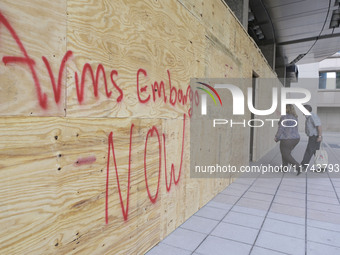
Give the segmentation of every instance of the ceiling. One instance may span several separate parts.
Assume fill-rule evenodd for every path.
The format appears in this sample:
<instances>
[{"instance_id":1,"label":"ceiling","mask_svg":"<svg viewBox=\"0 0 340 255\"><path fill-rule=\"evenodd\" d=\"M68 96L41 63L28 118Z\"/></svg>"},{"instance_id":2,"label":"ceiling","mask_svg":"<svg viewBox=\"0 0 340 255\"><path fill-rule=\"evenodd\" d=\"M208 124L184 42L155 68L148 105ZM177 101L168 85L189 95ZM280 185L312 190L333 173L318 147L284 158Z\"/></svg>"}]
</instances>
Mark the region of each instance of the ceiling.
<instances>
[{"instance_id":1,"label":"ceiling","mask_svg":"<svg viewBox=\"0 0 340 255\"><path fill-rule=\"evenodd\" d=\"M340 13L339 0L249 0L250 11L254 14L254 19L248 18L248 31L260 47L265 47L267 45L276 45L276 62L275 66L286 66L296 64L300 64L318 62L332 55L340 50L340 27L330 28L331 19L337 19L332 24L339 25ZM262 30L264 36L258 37L258 29Z\"/></svg>"}]
</instances>

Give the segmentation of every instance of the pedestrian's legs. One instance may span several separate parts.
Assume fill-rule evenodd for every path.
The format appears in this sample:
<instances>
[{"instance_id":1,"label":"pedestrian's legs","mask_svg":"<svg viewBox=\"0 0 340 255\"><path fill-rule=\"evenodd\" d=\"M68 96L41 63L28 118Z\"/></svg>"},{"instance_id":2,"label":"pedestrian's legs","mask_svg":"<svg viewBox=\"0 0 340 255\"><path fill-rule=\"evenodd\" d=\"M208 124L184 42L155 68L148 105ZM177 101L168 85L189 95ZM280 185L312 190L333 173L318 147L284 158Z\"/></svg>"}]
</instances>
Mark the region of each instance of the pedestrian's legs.
<instances>
[{"instance_id":1,"label":"pedestrian's legs","mask_svg":"<svg viewBox=\"0 0 340 255\"><path fill-rule=\"evenodd\" d=\"M316 150L319 149L320 145L320 142L317 142L317 136L311 136L310 138L309 136L308 142L303 159L301 163L301 165L305 167L305 164L309 164L310 161L313 154L315 154Z\"/></svg>"},{"instance_id":2,"label":"pedestrian's legs","mask_svg":"<svg viewBox=\"0 0 340 255\"><path fill-rule=\"evenodd\" d=\"M285 154L285 142L283 142L287 140L281 140L280 143L280 150L282 158L282 166L285 167L283 166L288 166L288 162L286 161L286 157L284 156Z\"/></svg>"},{"instance_id":3,"label":"pedestrian's legs","mask_svg":"<svg viewBox=\"0 0 340 255\"><path fill-rule=\"evenodd\" d=\"M299 164L291 154L292 151L298 143L299 141L299 139L287 139L285 140L281 140L280 143L280 148L282 156L283 164L285 163L283 162L289 163L298 168Z\"/></svg>"}]
</instances>

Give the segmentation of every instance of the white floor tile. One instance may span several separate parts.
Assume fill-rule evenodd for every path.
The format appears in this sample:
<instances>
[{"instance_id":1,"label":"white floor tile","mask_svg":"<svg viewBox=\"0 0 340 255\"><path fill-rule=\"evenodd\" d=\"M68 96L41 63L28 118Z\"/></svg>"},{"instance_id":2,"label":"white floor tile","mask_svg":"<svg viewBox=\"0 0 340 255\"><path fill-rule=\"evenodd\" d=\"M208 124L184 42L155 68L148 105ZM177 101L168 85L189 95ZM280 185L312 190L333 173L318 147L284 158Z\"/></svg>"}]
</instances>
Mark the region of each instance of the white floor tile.
<instances>
[{"instance_id":1,"label":"white floor tile","mask_svg":"<svg viewBox=\"0 0 340 255\"><path fill-rule=\"evenodd\" d=\"M220 193L221 194L216 195L213 199L212 201L220 203L228 204L233 205L239 198L239 196L236 196L228 195Z\"/></svg>"},{"instance_id":2,"label":"white floor tile","mask_svg":"<svg viewBox=\"0 0 340 255\"><path fill-rule=\"evenodd\" d=\"M274 202L271 207L270 210L270 212L279 213L288 215L298 217L304 218L305 216L305 208L291 206L289 205L278 204Z\"/></svg>"},{"instance_id":3,"label":"white floor tile","mask_svg":"<svg viewBox=\"0 0 340 255\"><path fill-rule=\"evenodd\" d=\"M323 221L314 220L310 219L308 219L307 222L307 226L312 227L314 227L329 230L336 231L340 233L340 224L336 224Z\"/></svg>"},{"instance_id":4,"label":"white floor tile","mask_svg":"<svg viewBox=\"0 0 340 255\"><path fill-rule=\"evenodd\" d=\"M267 210L260 210L246 207L242 206L237 206L237 205L233 207L231 211L237 212L241 212L247 214L253 215L262 216L264 217L267 213Z\"/></svg>"},{"instance_id":5,"label":"white floor tile","mask_svg":"<svg viewBox=\"0 0 340 255\"><path fill-rule=\"evenodd\" d=\"M306 191L305 187L294 186L286 185L280 185L279 190L286 191L287 191L293 192L300 193L304 194Z\"/></svg>"},{"instance_id":6,"label":"white floor tile","mask_svg":"<svg viewBox=\"0 0 340 255\"><path fill-rule=\"evenodd\" d=\"M183 249L190 251L194 251L202 241L203 241L206 236L207 235L196 232L180 228L178 228L162 241L162 243L166 244Z\"/></svg>"},{"instance_id":7,"label":"white floor tile","mask_svg":"<svg viewBox=\"0 0 340 255\"><path fill-rule=\"evenodd\" d=\"M338 232L333 231L329 230L325 230L317 228L311 227L307 227L307 240L309 241L316 242L329 245L335 246L340 248L340 233Z\"/></svg>"},{"instance_id":8,"label":"white floor tile","mask_svg":"<svg viewBox=\"0 0 340 255\"><path fill-rule=\"evenodd\" d=\"M223 217L227 214L228 210L225 210L208 206L205 206L199 210L195 215L198 216L203 217L220 221Z\"/></svg>"},{"instance_id":9,"label":"white floor tile","mask_svg":"<svg viewBox=\"0 0 340 255\"><path fill-rule=\"evenodd\" d=\"M175 247L166 244L162 244L162 243L152 248L148 253L147 251L146 255L175 255L173 254L180 255L189 255L192 253L189 251L185 250Z\"/></svg>"},{"instance_id":10,"label":"white floor tile","mask_svg":"<svg viewBox=\"0 0 340 255\"><path fill-rule=\"evenodd\" d=\"M259 200L251 199L243 197L237 203L238 207L239 206L247 207L260 210L264 210L266 211L268 210L271 203L272 202L267 201L263 201Z\"/></svg>"},{"instance_id":11,"label":"white floor tile","mask_svg":"<svg viewBox=\"0 0 340 255\"><path fill-rule=\"evenodd\" d=\"M258 246L265 248L270 249L281 252L286 253L293 255L304 255L305 253L305 240L281 235L264 231L261 231L261 232L259 236L255 245Z\"/></svg>"},{"instance_id":12,"label":"white floor tile","mask_svg":"<svg viewBox=\"0 0 340 255\"><path fill-rule=\"evenodd\" d=\"M316 202L308 201L307 206L308 209L318 210L320 211L324 211L332 213L335 213L340 215L340 205L335 205L322 203Z\"/></svg>"},{"instance_id":13,"label":"white floor tile","mask_svg":"<svg viewBox=\"0 0 340 255\"><path fill-rule=\"evenodd\" d=\"M279 190L276 195L278 196L287 197L301 199L305 199L306 194L304 193L298 193L293 191Z\"/></svg>"},{"instance_id":14,"label":"white floor tile","mask_svg":"<svg viewBox=\"0 0 340 255\"><path fill-rule=\"evenodd\" d=\"M311 195L309 194L313 195L317 195L325 197L333 197L335 196L334 191L323 191L317 190L312 187L308 187L308 193L306 194Z\"/></svg>"},{"instance_id":15,"label":"white floor tile","mask_svg":"<svg viewBox=\"0 0 340 255\"><path fill-rule=\"evenodd\" d=\"M307 254L310 255L335 255L340 254L340 248L317 243L313 242L307 242Z\"/></svg>"},{"instance_id":16,"label":"white floor tile","mask_svg":"<svg viewBox=\"0 0 340 255\"><path fill-rule=\"evenodd\" d=\"M253 244L255 240L258 233L258 230L233 224L221 222L213 231L211 235L220 237L232 240L249 244Z\"/></svg>"},{"instance_id":17,"label":"white floor tile","mask_svg":"<svg viewBox=\"0 0 340 255\"><path fill-rule=\"evenodd\" d=\"M220 193L221 194L236 196L240 197L241 196L244 194L245 190L242 190L229 188L229 185L227 188Z\"/></svg>"},{"instance_id":18,"label":"white floor tile","mask_svg":"<svg viewBox=\"0 0 340 255\"><path fill-rule=\"evenodd\" d=\"M251 191L261 193L268 194L270 195L275 193L276 189L277 188L270 188L255 186L251 187L248 191Z\"/></svg>"},{"instance_id":19,"label":"white floor tile","mask_svg":"<svg viewBox=\"0 0 340 255\"><path fill-rule=\"evenodd\" d=\"M275 233L284 235L298 238L303 239L305 239L305 226L292 223L267 218L263 226L262 230Z\"/></svg>"},{"instance_id":20,"label":"white floor tile","mask_svg":"<svg viewBox=\"0 0 340 255\"><path fill-rule=\"evenodd\" d=\"M339 205L339 201L337 199L335 195L332 197L327 197L320 195L308 194L307 197L308 203L309 201L316 202L326 203L330 204Z\"/></svg>"},{"instance_id":21,"label":"white floor tile","mask_svg":"<svg viewBox=\"0 0 340 255\"><path fill-rule=\"evenodd\" d=\"M264 219L264 217L253 215L246 214L238 212L230 211L223 220L223 222L236 224L237 225L259 229L260 229Z\"/></svg>"},{"instance_id":22,"label":"white floor tile","mask_svg":"<svg viewBox=\"0 0 340 255\"><path fill-rule=\"evenodd\" d=\"M229 209L233 206L232 205L218 202L212 200L208 202L205 206L216 208L218 208L226 211L231 210Z\"/></svg>"},{"instance_id":23,"label":"white floor tile","mask_svg":"<svg viewBox=\"0 0 340 255\"><path fill-rule=\"evenodd\" d=\"M245 193L243 197L253 199L266 201L271 202L273 199L273 195L272 195L261 193L248 191L248 192Z\"/></svg>"},{"instance_id":24,"label":"white floor tile","mask_svg":"<svg viewBox=\"0 0 340 255\"><path fill-rule=\"evenodd\" d=\"M260 247L254 246L252 251L250 255L284 255L287 253L283 253L276 251L267 249Z\"/></svg>"},{"instance_id":25,"label":"white floor tile","mask_svg":"<svg viewBox=\"0 0 340 255\"><path fill-rule=\"evenodd\" d=\"M196 250L197 254L208 255L224 255L228 254L239 255L248 255L250 251L251 247L251 245L249 245L217 237L211 236L210 236L199 246L200 247Z\"/></svg>"},{"instance_id":26,"label":"white floor tile","mask_svg":"<svg viewBox=\"0 0 340 255\"><path fill-rule=\"evenodd\" d=\"M305 208L306 203L305 199L291 198L286 197L277 195L274 200L275 203L286 205L298 207Z\"/></svg>"},{"instance_id":27,"label":"white floor tile","mask_svg":"<svg viewBox=\"0 0 340 255\"><path fill-rule=\"evenodd\" d=\"M219 221L214 220L202 217L196 216L195 215L191 217L180 226L182 228L205 234L209 234L212 230L219 222Z\"/></svg>"},{"instance_id":28,"label":"white floor tile","mask_svg":"<svg viewBox=\"0 0 340 255\"><path fill-rule=\"evenodd\" d=\"M305 217L300 217L292 216L284 214L279 213L275 213L271 211L270 211L267 216L267 218L279 220L286 222L302 225L304 226L305 224Z\"/></svg>"},{"instance_id":29,"label":"white floor tile","mask_svg":"<svg viewBox=\"0 0 340 255\"><path fill-rule=\"evenodd\" d=\"M339 214L332 213L325 211L316 210L308 209L307 211L307 215L308 219L316 220L320 221L324 221L329 223L340 224L340 219Z\"/></svg>"}]
</instances>

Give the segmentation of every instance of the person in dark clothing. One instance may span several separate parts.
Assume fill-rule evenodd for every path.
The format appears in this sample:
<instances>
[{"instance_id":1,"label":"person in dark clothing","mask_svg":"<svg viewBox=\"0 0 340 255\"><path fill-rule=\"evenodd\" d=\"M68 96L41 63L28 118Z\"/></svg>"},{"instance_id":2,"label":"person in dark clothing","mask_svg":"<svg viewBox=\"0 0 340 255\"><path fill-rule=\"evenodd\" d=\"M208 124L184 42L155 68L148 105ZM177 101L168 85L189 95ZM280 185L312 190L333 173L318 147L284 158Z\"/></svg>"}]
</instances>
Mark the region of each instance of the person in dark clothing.
<instances>
[{"instance_id":1,"label":"person in dark clothing","mask_svg":"<svg viewBox=\"0 0 340 255\"><path fill-rule=\"evenodd\" d=\"M290 164L298 171L298 176L300 173L300 165L291 154L293 150L300 141L300 136L298 130L298 126L297 122L298 118L293 105L289 104L286 107L286 115L281 116L279 123L279 127L274 139L276 142L280 141L280 150L282 157L282 166L284 167Z\"/></svg>"},{"instance_id":2,"label":"person in dark clothing","mask_svg":"<svg viewBox=\"0 0 340 255\"><path fill-rule=\"evenodd\" d=\"M301 165L302 165L303 169L307 168L311 159L312 155L315 155L316 151L320 148L320 144L322 140L322 131L321 122L319 118L316 114L312 112L312 107L309 105L304 105L304 107L312 114L310 115L305 115L306 119L305 124L305 132L308 137L308 142Z\"/></svg>"}]
</instances>

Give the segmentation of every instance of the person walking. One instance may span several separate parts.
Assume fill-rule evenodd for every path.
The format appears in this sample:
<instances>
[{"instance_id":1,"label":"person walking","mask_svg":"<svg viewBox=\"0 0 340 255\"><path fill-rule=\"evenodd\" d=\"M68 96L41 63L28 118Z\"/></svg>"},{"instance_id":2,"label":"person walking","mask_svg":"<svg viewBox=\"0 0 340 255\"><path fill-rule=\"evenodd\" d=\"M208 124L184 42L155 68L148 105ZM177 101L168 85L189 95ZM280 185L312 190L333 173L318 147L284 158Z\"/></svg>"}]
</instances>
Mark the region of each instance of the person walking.
<instances>
[{"instance_id":1,"label":"person walking","mask_svg":"<svg viewBox=\"0 0 340 255\"><path fill-rule=\"evenodd\" d=\"M311 159L312 155L315 155L316 151L320 148L320 144L322 140L322 128L320 119L316 114L312 112L312 107L309 105L304 105L304 107L312 114L310 115L305 115L306 119L305 124L305 132L308 137L308 142L304 155L303 159L301 163L303 170L307 169L308 166Z\"/></svg>"},{"instance_id":2,"label":"person walking","mask_svg":"<svg viewBox=\"0 0 340 255\"><path fill-rule=\"evenodd\" d=\"M276 142L280 141L280 150L282 157L282 166L285 167L291 164L296 170L298 176L300 173L300 164L296 160L291 154L293 150L300 141L300 136L298 130L298 117L295 110L293 105L287 103L286 108L286 115L282 115L279 121L279 127L274 139Z\"/></svg>"}]
</instances>

